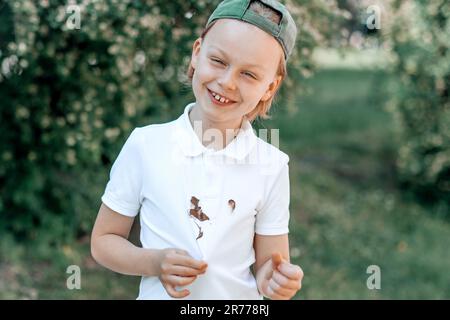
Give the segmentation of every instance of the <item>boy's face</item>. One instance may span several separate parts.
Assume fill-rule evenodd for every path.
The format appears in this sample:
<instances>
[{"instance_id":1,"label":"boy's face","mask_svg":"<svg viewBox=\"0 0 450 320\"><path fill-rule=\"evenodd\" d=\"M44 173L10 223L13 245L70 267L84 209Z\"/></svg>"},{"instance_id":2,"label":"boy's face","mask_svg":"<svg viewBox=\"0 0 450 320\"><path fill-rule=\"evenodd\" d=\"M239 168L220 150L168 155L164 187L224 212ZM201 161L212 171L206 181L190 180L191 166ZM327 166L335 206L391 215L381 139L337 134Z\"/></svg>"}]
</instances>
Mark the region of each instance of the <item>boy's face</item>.
<instances>
[{"instance_id":1,"label":"boy's face","mask_svg":"<svg viewBox=\"0 0 450 320\"><path fill-rule=\"evenodd\" d=\"M275 92L281 82L281 76L277 75L278 66L284 54L280 45L273 37L257 27L244 22L232 19L220 19L209 31L203 40L199 38L194 43L191 63L195 70L192 81L193 90L196 98L196 103L200 105L202 112L212 120L219 121L237 121L254 109L261 100L268 100ZM229 104L221 105L213 104L211 91L231 100Z\"/></svg>"}]
</instances>

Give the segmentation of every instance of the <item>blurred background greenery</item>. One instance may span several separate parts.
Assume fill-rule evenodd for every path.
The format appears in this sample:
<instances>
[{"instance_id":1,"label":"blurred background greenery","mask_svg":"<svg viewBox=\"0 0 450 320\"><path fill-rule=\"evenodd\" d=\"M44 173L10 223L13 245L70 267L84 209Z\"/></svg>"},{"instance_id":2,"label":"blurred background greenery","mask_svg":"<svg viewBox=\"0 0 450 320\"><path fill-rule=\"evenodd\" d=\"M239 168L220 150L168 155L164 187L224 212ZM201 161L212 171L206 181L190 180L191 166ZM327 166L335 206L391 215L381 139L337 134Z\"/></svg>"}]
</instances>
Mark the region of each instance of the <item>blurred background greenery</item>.
<instances>
[{"instance_id":1,"label":"blurred background greenery","mask_svg":"<svg viewBox=\"0 0 450 320\"><path fill-rule=\"evenodd\" d=\"M296 299L431 299L450 298L450 262L447 245L450 235L450 50L450 4L445 0L422 1L283 0L292 11L300 30L297 46L289 65L288 76L271 110L272 119L254 122L254 128L280 128L280 149L290 154L291 190L291 210L290 241L292 261L301 265L305 272L303 288ZM0 299L135 299L140 278L116 274L97 265L89 255L89 236L113 162L133 127L169 121L177 117L194 97L185 77L192 45L218 1L170 1L150 0L0 1ZM74 263L82 269L82 290L68 290L66 268ZM368 265L378 265L381 269L381 290L369 290L366 285ZM137 242L137 227L133 233L133 241Z\"/></svg>"}]
</instances>

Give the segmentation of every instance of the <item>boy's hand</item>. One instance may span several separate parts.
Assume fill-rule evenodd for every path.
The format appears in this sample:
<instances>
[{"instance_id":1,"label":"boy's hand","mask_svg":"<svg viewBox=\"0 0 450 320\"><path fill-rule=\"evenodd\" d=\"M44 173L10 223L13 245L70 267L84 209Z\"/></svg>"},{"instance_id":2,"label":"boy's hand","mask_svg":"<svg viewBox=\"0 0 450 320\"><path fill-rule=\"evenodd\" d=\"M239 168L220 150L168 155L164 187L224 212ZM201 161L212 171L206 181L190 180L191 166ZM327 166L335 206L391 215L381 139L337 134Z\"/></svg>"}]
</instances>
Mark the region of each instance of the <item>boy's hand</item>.
<instances>
[{"instance_id":1,"label":"boy's hand","mask_svg":"<svg viewBox=\"0 0 450 320\"><path fill-rule=\"evenodd\" d=\"M292 298L301 287L301 282L303 278L303 270L297 265L290 264L290 263L283 259L280 253L273 253L271 259L272 268L268 268L261 283L261 288L262 294L268 298L275 300L288 300Z\"/></svg>"},{"instance_id":2,"label":"boy's hand","mask_svg":"<svg viewBox=\"0 0 450 320\"><path fill-rule=\"evenodd\" d=\"M175 286L185 286L191 284L197 277L197 276L205 273L207 267L207 263L202 261L197 260L191 257L185 250L171 248L161 250L160 259L159 258L160 272L159 279L169 295L175 298L184 298L190 294L189 290L185 289L181 291L176 291Z\"/></svg>"}]
</instances>

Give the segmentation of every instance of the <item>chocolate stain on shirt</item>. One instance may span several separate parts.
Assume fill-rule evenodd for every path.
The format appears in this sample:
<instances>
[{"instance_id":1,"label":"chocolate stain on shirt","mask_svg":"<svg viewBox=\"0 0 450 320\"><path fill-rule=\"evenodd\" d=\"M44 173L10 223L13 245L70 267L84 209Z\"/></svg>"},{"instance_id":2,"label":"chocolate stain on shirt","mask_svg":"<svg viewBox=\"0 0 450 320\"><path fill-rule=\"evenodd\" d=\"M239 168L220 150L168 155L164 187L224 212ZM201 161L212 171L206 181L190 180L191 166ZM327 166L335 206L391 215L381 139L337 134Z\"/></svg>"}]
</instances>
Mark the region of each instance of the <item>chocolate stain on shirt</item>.
<instances>
[{"instance_id":1,"label":"chocolate stain on shirt","mask_svg":"<svg viewBox=\"0 0 450 320\"><path fill-rule=\"evenodd\" d=\"M203 236L203 233L201 227L195 222L194 222L197 226L199 229L199 233L196 239L197 240Z\"/></svg>"},{"instance_id":2,"label":"chocolate stain on shirt","mask_svg":"<svg viewBox=\"0 0 450 320\"><path fill-rule=\"evenodd\" d=\"M209 220L209 218L202 210L200 206L198 206L199 201L200 200L193 196L192 195L191 202L194 206L194 208L192 209L190 209L190 215L194 216L196 218L201 221Z\"/></svg>"},{"instance_id":3,"label":"chocolate stain on shirt","mask_svg":"<svg viewBox=\"0 0 450 320\"><path fill-rule=\"evenodd\" d=\"M189 215L195 217L197 220L201 221L210 220L208 216L203 212L200 206L198 206L200 200L194 196L192 196L191 199L191 204L194 205L194 208L189 210ZM197 240L203 236L203 233L200 226L194 221L194 222L197 226L199 229L199 233L196 239Z\"/></svg>"},{"instance_id":4,"label":"chocolate stain on shirt","mask_svg":"<svg viewBox=\"0 0 450 320\"><path fill-rule=\"evenodd\" d=\"M235 201L232 199L231 198L228 202L228 205L231 207L232 211L232 213L235 209L235 205L236 207Z\"/></svg>"}]
</instances>

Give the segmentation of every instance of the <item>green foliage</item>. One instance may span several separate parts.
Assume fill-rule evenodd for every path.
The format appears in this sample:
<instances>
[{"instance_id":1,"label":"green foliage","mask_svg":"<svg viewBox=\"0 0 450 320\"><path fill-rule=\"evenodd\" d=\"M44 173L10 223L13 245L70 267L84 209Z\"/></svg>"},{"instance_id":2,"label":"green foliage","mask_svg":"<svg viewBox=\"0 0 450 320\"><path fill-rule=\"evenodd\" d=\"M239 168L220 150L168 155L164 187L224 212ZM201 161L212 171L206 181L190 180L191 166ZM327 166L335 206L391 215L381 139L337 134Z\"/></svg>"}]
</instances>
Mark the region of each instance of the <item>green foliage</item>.
<instances>
[{"instance_id":1,"label":"green foliage","mask_svg":"<svg viewBox=\"0 0 450 320\"><path fill-rule=\"evenodd\" d=\"M403 138L399 152L398 165L400 177L403 183L417 193L422 199L450 203L450 102L449 98L450 82L450 21L449 17L450 7L448 1L441 0L427 1L415 0L417 1L396 1L397 12L391 33L392 48L397 57L395 71L398 76L398 83L394 90L395 96L389 105L390 109L394 112L399 130Z\"/></svg>"},{"instance_id":2,"label":"green foliage","mask_svg":"<svg viewBox=\"0 0 450 320\"><path fill-rule=\"evenodd\" d=\"M100 203L100 197L107 181L109 169L125 140L134 127L173 118L193 96L185 76L193 42L200 33L208 17L219 1L135 1L129 0L87 1L40 0L8 1L0 0L0 102L0 119L2 131L0 138L0 231L9 231L20 239L39 239L45 242L56 242L89 232ZM314 47L327 41L343 16L333 1L317 1L291 0L288 4L299 22L300 34L297 50L292 58L289 73L291 77L283 94L287 105L294 106L293 96L300 81L312 72L311 54ZM79 29L77 23L79 11Z\"/></svg>"}]
</instances>

